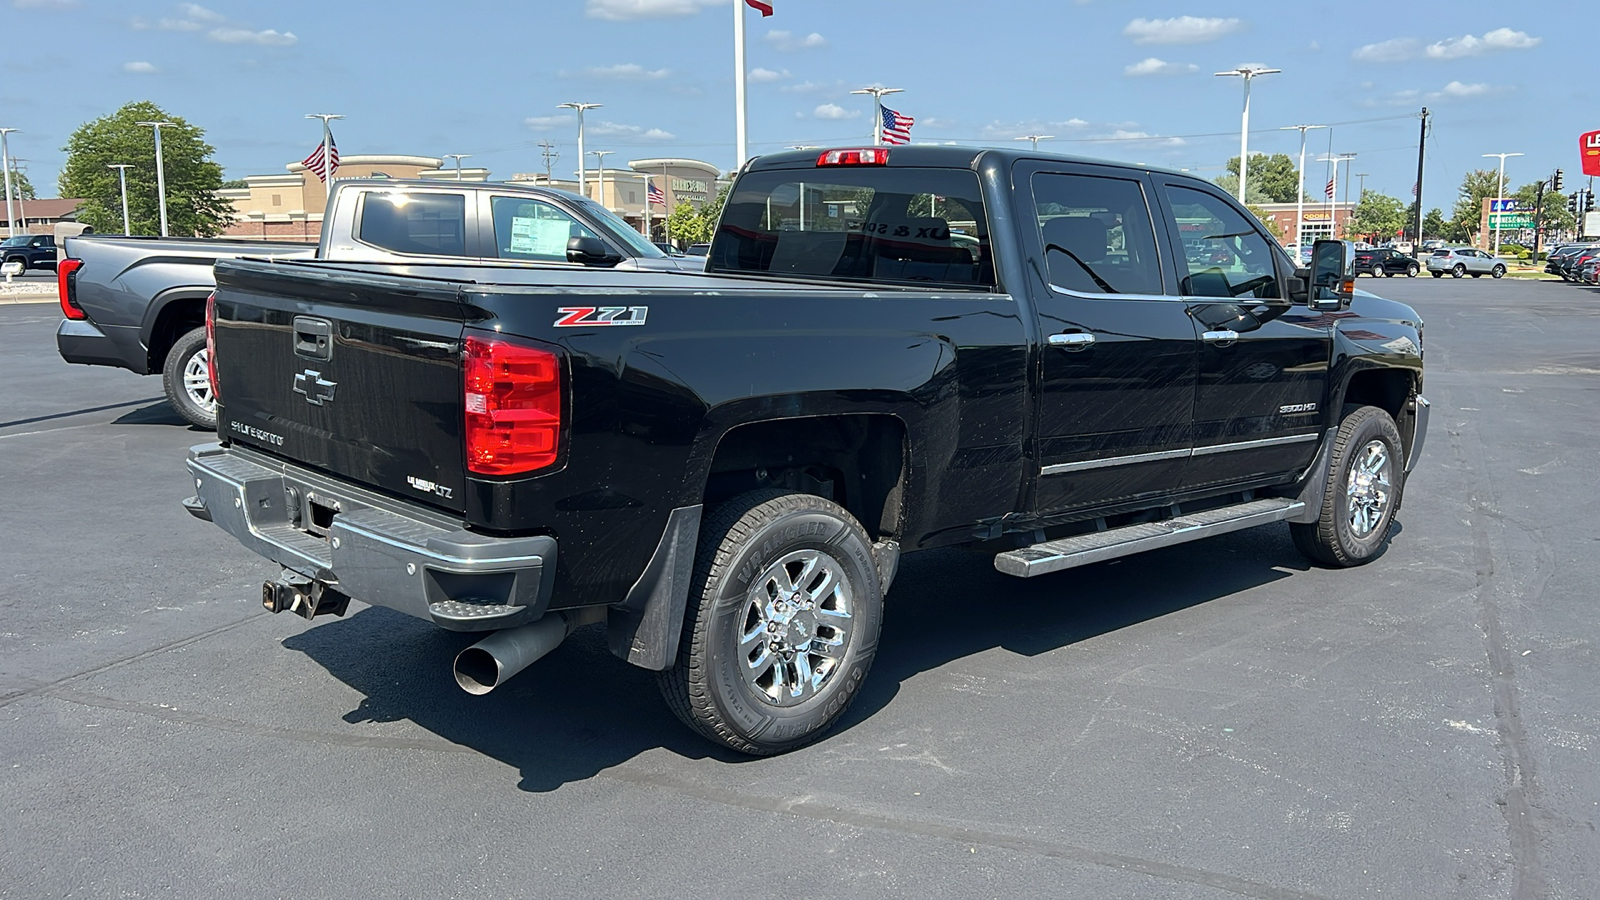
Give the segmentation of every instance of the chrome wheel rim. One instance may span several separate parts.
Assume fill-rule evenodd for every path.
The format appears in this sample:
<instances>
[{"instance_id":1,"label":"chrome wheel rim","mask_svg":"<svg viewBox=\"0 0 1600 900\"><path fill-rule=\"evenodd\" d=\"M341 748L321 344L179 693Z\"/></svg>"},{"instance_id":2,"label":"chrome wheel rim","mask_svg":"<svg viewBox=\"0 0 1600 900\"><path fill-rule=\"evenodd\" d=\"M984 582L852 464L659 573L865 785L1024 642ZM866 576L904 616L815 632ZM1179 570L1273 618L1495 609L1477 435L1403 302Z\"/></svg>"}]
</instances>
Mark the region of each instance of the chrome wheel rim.
<instances>
[{"instance_id":1,"label":"chrome wheel rim","mask_svg":"<svg viewBox=\"0 0 1600 900\"><path fill-rule=\"evenodd\" d=\"M1372 440L1362 447L1351 465L1347 481L1347 506L1349 527L1355 537L1364 538L1372 534L1386 519L1391 507L1394 494L1392 486L1392 462L1388 447L1382 440Z\"/></svg>"},{"instance_id":2,"label":"chrome wheel rim","mask_svg":"<svg viewBox=\"0 0 1600 900\"><path fill-rule=\"evenodd\" d=\"M183 384L185 392L190 401L207 414L214 414L216 405L210 382L209 370L208 349L202 348L195 353L186 361L183 371Z\"/></svg>"},{"instance_id":3,"label":"chrome wheel rim","mask_svg":"<svg viewBox=\"0 0 1600 900\"><path fill-rule=\"evenodd\" d=\"M815 696L839 673L853 633L853 596L841 565L831 557L817 550L798 550L784 556L763 570L747 595L739 622L738 653L746 684L765 702L781 707L795 706Z\"/></svg>"}]
</instances>

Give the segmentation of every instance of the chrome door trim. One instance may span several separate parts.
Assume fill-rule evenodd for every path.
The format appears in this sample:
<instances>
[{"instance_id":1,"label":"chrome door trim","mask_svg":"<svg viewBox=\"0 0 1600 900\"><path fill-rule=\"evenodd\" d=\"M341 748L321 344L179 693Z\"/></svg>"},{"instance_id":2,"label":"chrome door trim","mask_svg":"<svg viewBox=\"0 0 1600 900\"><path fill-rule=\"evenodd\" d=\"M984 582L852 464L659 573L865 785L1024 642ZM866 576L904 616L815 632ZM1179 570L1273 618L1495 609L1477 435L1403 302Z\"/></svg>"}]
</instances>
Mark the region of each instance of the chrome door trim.
<instances>
[{"instance_id":1,"label":"chrome door trim","mask_svg":"<svg viewBox=\"0 0 1600 900\"><path fill-rule=\"evenodd\" d=\"M1188 457L1192 454L1189 448L1172 450L1048 465L1041 468L1041 475L1051 475L1109 467L1184 458Z\"/></svg>"},{"instance_id":2,"label":"chrome door trim","mask_svg":"<svg viewBox=\"0 0 1600 900\"><path fill-rule=\"evenodd\" d=\"M1073 332L1052 334L1046 339L1049 345L1063 348L1069 351L1076 351L1084 349L1095 343L1096 339L1092 333L1086 332Z\"/></svg>"},{"instance_id":3,"label":"chrome door trim","mask_svg":"<svg viewBox=\"0 0 1600 900\"><path fill-rule=\"evenodd\" d=\"M1284 436L1240 442L1202 446L1194 448L1191 455L1197 456L1251 449L1318 440L1321 434L1312 433L1307 434Z\"/></svg>"}]
</instances>

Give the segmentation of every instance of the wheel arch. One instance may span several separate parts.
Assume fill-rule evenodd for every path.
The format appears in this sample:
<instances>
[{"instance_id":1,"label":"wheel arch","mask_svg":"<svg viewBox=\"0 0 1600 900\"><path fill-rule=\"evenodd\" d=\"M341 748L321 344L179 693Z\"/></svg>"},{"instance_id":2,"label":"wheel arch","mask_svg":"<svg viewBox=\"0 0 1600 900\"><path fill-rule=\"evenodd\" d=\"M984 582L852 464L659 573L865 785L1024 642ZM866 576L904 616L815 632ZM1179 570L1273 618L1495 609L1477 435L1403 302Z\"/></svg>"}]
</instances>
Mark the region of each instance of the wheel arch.
<instances>
[{"instance_id":1,"label":"wheel arch","mask_svg":"<svg viewBox=\"0 0 1600 900\"><path fill-rule=\"evenodd\" d=\"M156 296L147 309L141 329L141 333L147 350L146 374L161 372L168 353L179 337L196 327L204 326L205 300L213 288L200 286L191 286L171 289Z\"/></svg>"},{"instance_id":2,"label":"wheel arch","mask_svg":"<svg viewBox=\"0 0 1600 900\"><path fill-rule=\"evenodd\" d=\"M1352 372L1345 384L1334 411L1350 406L1375 406L1387 412L1394 421L1401 435L1405 453L1408 457L1415 439L1414 416L1414 399L1418 392L1417 378L1412 370L1393 367L1369 367Z\"/></svg>"}]
</instances>

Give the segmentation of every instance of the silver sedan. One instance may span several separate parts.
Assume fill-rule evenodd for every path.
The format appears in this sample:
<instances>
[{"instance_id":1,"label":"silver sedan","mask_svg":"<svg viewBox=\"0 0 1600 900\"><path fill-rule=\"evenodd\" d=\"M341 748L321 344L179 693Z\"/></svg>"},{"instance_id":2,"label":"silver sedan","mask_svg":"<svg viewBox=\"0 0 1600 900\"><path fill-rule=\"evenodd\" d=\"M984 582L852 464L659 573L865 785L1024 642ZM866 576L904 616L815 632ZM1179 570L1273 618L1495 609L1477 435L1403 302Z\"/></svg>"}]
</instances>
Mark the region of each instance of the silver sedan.
<instances>
[{"instance_id":1,"label":"silver sedan","mask_svg":"<svg viewBox=\"0 0 1600 900\"><path fill-rule=\"evenodd\" d=\"M1508 267L1505 262L1486 252L1472 248L1447 248L1434 251L1427 261L1426 266L1430 274L1438 279L1449 272L1456 279L1469 274L1476 278L1486 274L1498 279L1505 275Z\"/></svg>"}]
</instances>

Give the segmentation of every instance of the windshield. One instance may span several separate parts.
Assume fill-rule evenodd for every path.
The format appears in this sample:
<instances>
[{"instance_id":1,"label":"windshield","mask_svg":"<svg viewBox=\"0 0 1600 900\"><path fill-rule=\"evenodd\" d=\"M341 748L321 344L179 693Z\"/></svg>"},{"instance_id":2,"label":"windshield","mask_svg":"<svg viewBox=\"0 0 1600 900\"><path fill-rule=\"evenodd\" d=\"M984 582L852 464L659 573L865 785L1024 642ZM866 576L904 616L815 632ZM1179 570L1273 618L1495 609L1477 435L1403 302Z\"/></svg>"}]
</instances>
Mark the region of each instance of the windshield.
<instances>
[{"instance_id":1,"label":"windshield","mask_svg":"<svg viewBox=\"0 0 1600 900\"><path fill-rule=\"evenodd\" d=\"M665 254L635 228L611 211L598 203L588 199L579 198L574 201L580 203L589 214L609 227L615 237L625 242L636 256L650 258L665 258Z\"/></svg>"},{"instance_id":2,"label":"windshield","mask_svg":"<svg viewBox=\"0 0 1600 900\"><path fill-rule=\"evenodd\" d=\"M757 171L741 177L723 212L712 244L708 271L779 276L805 276L878 283L929 284L988 289L996 284L988 228L976 173L966 169L900 168L861 166Z\"/></svg>"}]
</instances>

